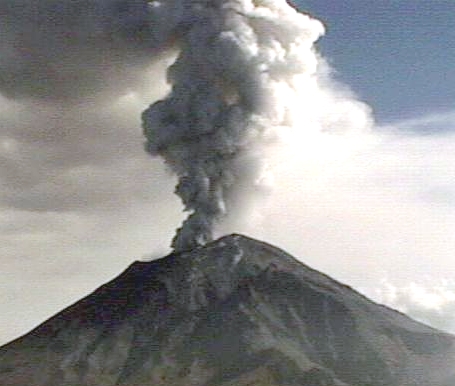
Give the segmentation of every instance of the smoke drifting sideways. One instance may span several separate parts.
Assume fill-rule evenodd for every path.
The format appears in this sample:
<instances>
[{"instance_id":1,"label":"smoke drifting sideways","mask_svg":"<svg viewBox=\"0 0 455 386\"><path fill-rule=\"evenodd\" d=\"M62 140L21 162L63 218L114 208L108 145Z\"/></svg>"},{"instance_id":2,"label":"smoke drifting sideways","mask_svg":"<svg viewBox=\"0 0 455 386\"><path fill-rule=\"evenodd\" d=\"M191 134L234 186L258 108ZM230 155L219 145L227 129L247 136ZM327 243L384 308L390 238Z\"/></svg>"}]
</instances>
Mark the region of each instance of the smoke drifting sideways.
<instances>
[{"instance_id":1,"label":"smoke drifting sideways","mask_svg":"<svg viewBox=\"0 0 455 386\"><path fill-rule=\"evenodd\" d=\"M143 75L152 61L156 62L163 50L167 49L170 43L166 40L170 35L167 24L170 20L163 20L154 16L147 0L42 0L38 1L20 0L0 0L0 53L0 93L11 100L30 100L65 105L84 102L88 99L98 102L110 94L116 96L129 89L136 89L144 80Z\"/></svg>"},{"instance_id":2,"label":"smoke drifting sideways","mask_svg":"<svg viewBox=\"0 0 455 386\"><path fill-rule=\"evenodd\" d=\"M283 0L215 0L207 1L174 1L154 1L150 4L155 14L169 21L166 25L173 25L174 40L179 52L175 61L168 69L167 74L172 90L166 98L151 105L142 115L144 133L147 139L146 148L152 156L160 156L178 177L175 193L180 197L189 215L177 232L172 242L173 250L180 251L195 248L212 240L215 225L226 216L234 200L236 187L240 182L254 185L261 177L262 168L257 149L267 144L274 132L292 124L294 99L298 97L300 86L315 75L318 59L313 45L324 32L324 26L318 21L300 13Z\"/></svg>"},{"instance_id":3,"label":"smoke drifting sideways","mask_svg":"<svg viewBox=\"0 0 455 386\"><path fill-rule=\"evenodd\" d=\"M164 175L157 184L157 162L150 165L140 148L143 139L138 129L141 110L170 91L166 98L154 104L143 113L143 129L147 138L147 150L154 156L161 156L178 178L177 192L190 215L174 239L173 246L176 250L190 249L209 241L224 217L243 217L246 200L252 200L260 181L268 181L263 171L279 136L291 128L298 128L297 137L290 135L290 141L298 146L298 157L315 147L313 139L302 140L303 133L338 132L369 116L363 105L333 86L330 74L320 74L325 62L317 55L314 44L325 30L320 22L298 12L283 0L265 1L130 0L44 0L37 2L25 0L0 0L0 107L4 123L0 129L1 144L14 153L0 167L5 186L0 203L18 209L46 210L50 208L62 210L93 205L97 200L106 201L100 192L109 191L113 207L131 203L131 192L140 191L156 199L162 192ZM124 165L134 165L137 178L129 178L127 183L115 184L108 176L102 185L75 182L74 170L96 168L111 171L109 175L121 175ZM286 148L283 163L288 171L297 168L292 155ZM76 185L82 199L76 200L63 189ZM162 80L162 70L175 60L168 70L168 85ZM241 222L226 231L244 231ZM119 99L133 95L127 106ZM50 180L42 170L53 170ZM230 225L224 220L220 226Z\"/></svg>"}]
</instances>

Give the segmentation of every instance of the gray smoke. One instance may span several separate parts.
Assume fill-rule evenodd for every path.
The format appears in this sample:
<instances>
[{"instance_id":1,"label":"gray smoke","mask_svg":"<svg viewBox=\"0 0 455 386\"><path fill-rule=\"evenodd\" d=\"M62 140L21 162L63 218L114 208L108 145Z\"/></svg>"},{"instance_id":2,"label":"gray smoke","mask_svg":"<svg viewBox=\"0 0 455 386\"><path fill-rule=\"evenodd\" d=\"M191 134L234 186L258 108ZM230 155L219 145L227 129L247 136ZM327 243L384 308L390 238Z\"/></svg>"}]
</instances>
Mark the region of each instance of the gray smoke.
<instances>
[{"instance_id":1,"label":"gray smoke","mask_svg":"<svg viewBox=\"0 0 455 386\"><path fill-rule=\"evenodd\" d=\"M145 110L142 117L147 151L154 156L161 156L178 177L175 193L179 195L189 215L173 239L172 246L175 250L191 249L204 244L212 239L214 225L225 216L229 208L229 200L240 179L249 178L253 185L260 168L253 172L249 154L256 144L265 141L266 132L288 123L287 99L279 94L283 88L292 89L296 76L304 74L311 78L316 59L312 46L324 29L319 22L299 13L284 0L239 0L171 1L152 1L151 6L156 13L175 23L175 42L179 51L177 59L168 70L168 81L173 87L166 99L158 101Z\"/></svg>"},{"instance_id":2,"label":"gray smoke","mask_svg":"<svg viewBox=\"0 0 455 386\"><path fill-rule=\"evenodd\" d=\"M154 17L153 11L146 0L0 0L0 93L12 99L35 99L64 102L75 99L84 100L91 95L109 92L120 93L126 89L135 87L143 79L142 74L159 53L169 45L168 24L162 18Z\"/></svg>"},{"instance_id":3,"label":"gray smoke","mask_svg":"<svg viewBox=\"0 0 455 386\"><path fill-rule=\"evenodd\" d=\"M272 131L287 125L296 100L291 95L296 86L295 78L303 75L307 80L313 76L317 59L312 46L324 29L319 22L299 13L284 0L231 0L227 1L167 0L149 2L145 0L45 0L39 1L17 0L0 0L0 93L12 100L26 99L36 106L46 103L57 106L55 115L66 109L82 101L93 105L95 109L114 98L145 86L146 77L151 65L177 49L177 59L168 70L168 81L173 89L167 98L152 105L143 115L143 126L147 141L147 150L154 156L161 156L179 179L176 191L190 215L174 238L173 247L178 250L193 248L210 240L215 226L239 199L234 193L242 185L253 185L260 176L261 166L257 159L262 157L263 146ZM50 137L58 139L69 123L65 121L61 129L49 128ZM74 133L75 138L94 136L88 126L87 133Z\"/></svg>"}]
</instances>

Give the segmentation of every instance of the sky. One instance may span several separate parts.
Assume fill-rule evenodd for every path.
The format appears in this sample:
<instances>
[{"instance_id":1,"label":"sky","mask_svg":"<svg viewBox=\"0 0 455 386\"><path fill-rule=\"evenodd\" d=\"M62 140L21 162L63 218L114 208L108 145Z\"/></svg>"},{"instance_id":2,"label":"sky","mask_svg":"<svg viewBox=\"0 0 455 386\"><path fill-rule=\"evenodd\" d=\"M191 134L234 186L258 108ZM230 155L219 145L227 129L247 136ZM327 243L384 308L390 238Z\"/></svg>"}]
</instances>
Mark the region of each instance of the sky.
<instances>
[{"instance_id":1,"label":"sky","mask_svg":"<svg viewBox=\"0 0 455 386\"><path fill-rule=\"evenodd\" d=\"M296 121L301 129L266 151L266 167L260 187L244 188L245 204L218 227L217 234L239 232L267 241L293 254L305 263L349 285L377 301L392 306L438 328L455 332L455 242L452 235L455 224L455 134L454 83L455 25L451 19L455 9L453 1L294 1L300 8L321 20L326 31L316 44L321 55L317 71L318 85L309 84L301 99L285 101L300 111ZM169 246L175 230L185 217L180 201L173 193L176 179L162 161L145 153L140 112L169 92L165 69L175 60L176 52L166 38L168 23L146 19L144 2L138 0L105 2L79 0L74 2L49 1L0 0L0 130L0 344L23 334L123 271L133 260L158 258L170 252ZM321 130L312 132L313 119Z\"/></svg>"},{"instance_id":2,"label":"sky","mask_svg":"<svg viewBox=\"0 0 455 386\"><path fill-rule=\"evenodd\" d=\"M381 123L397 121L435 113L451 112L455 101L455 69L450 63L455 54L455 46L452 42L455 37L455 30L452 16L455 9L455 5L451 0L416 1L406 0L402 1L386 0L379 1L367 0L334 1L298 0L294 3L324 21L327 28L326 36L319 41L319 47L337 72L336 77L351 87L362 100L372 106L377 121Z\"/></svg>"}]
</instances>

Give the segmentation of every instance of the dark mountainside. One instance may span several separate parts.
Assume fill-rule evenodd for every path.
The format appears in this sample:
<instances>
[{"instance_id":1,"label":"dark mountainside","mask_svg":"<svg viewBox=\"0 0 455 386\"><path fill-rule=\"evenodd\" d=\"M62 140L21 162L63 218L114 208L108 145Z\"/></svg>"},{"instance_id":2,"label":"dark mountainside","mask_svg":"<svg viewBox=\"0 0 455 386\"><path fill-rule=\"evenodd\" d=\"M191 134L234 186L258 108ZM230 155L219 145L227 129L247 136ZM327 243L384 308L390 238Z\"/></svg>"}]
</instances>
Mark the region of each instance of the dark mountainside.
<instances>
[{"instance_id":1,"label":"dark mountainside","mask_svg":"<svg viewBox=\"0 0 455 386\"><path fill-rule=\"evenodd\" d=\"M216 385L395 386L455 386L455 337L416 322L404 315L370 301L355 291L304 265L277 248L239 235L231 235L220 239L204 247L150 262L136 262L118 277L47 321L28 334L0 348L0 386L75 386Z\"/></svg>"}]
</instances>

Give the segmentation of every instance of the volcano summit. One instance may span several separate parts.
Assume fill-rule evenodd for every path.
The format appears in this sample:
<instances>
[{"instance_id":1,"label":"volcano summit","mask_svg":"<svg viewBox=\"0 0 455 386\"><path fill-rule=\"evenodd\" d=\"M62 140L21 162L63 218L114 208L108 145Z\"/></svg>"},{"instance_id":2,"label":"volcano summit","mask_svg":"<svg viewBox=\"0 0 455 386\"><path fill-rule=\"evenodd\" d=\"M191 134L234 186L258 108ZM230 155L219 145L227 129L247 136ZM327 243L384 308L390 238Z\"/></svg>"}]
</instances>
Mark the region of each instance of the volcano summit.
<instances>
[{"instance_id":1,"label":"volcano summit","mask_svg":"<svg viewBox=\"0 0 455 386\"><path fill-rule=\"evenodd\" d=\"M414 321L402 314L372 302L352 289L304 265L286 253L270 245L238 235L230 235L189 252L175 253L159 260L134 263L119 276L25 335L0 349L0 385L5 386L19 386L204 385L211 385L400 386L454 386L455 337Z\"/></svg>"}]
</instances>

